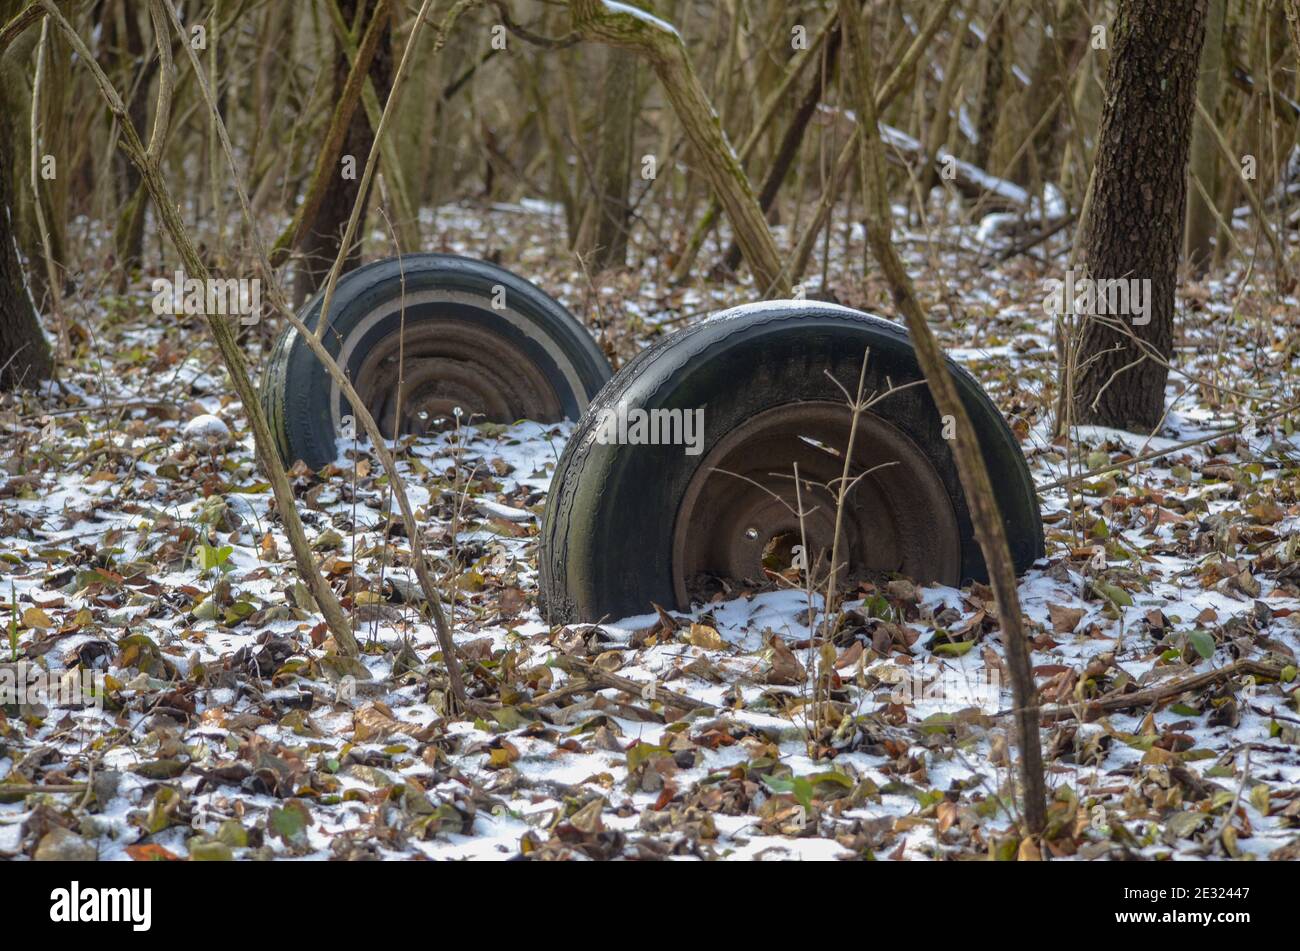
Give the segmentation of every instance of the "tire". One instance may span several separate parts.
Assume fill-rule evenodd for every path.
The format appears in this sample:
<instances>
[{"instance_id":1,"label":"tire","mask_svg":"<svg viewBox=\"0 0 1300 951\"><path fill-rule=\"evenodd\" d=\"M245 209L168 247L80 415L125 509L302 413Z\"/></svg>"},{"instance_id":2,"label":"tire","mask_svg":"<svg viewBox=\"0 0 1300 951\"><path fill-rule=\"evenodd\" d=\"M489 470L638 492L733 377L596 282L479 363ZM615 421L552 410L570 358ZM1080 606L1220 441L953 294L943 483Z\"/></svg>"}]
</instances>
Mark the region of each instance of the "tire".
<instances>
[{"instance_id":1,"label":"tire","mask_svg":"<svg viewBox=\"0 0 1300 951\"><path fill-rule=\"evenodd\" d=\"M579 418L612 371L606 358L584 327L561 305L531 283L505 269L480 261L447 254L416 254L373 262L342 276L337 284L323 341L371 409L386 436L449 425L457 408L471 421L509 423L525 417L545 422ZM300 460L314 471L338 459L337 438L352 411L315 356L291 326L279 338L263 375L261 399L285 466ZM323 293L318 293L301 313L304 324L314 330L320 317ZM405 369L400 398L396 386L398 363Z\"/></svg>"},{"instance_id":2,"label":"tire","mask_svg":"<svg viewBox=\"0 0 1300 951\"><path fill-rule=\"evenodd\" d=\"M688 610L692 598L682 575L688 562L729 557L735 548L748 553L752 528L734 542L697 541L701 527L727 518L735 496L751 495L757 499L737 517L747 518L764 505L788 519L732 473L705 463L714 458L742 460L755 475L764 472L752 456L771 446L793 445L792 454L834 458L833 427L847 440L851 419L844 394L827 374L852 393L862 370L864 351L870 349L862 393L866 395L913 383L863 412L853 455L855 476L881 447L894 449L894 459L852 485L840 538L847 538L856 519L862 534L847 547L850 573L854 557L878 573L897 573L898 564L880 563L874 544L911 569L913 580L956 583L988 579L944 429L905 330L892 322L832 304L799 301L760 303L731 309L656 343L625 366L593 401L559 460L549 494L539 549L540 597L549 623L592 621L647 613L653 603ZM1043 534L1036 494L1020 447L1000 413L970 374L949 359L948 363L981 445L1019 573L1043 555ZM609 422L622 405L631 410L703 410L703 437L694 456L679 445L618 444ZM801 425L806 418L816 422L818 442L795 430L778 438L782 426ZM805 484L804 506L821 490ZM776 536L761 550L764 567ZM715 488L719 477L735 488Z\"/></svg>"}]
</instances>

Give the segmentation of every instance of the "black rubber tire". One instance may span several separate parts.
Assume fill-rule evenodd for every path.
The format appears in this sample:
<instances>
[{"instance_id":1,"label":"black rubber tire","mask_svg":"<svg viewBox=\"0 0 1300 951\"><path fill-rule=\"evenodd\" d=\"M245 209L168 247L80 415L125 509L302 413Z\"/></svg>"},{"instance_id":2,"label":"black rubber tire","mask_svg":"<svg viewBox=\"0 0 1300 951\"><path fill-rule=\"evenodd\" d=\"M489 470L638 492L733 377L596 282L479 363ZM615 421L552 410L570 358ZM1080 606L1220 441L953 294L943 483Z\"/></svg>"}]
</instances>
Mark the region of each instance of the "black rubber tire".
<instances>
[{"instance_id":1,"label":"black rubber tire","mask_svg":"<svg viewBox=\"0 0 1300 951\"><path fill-rule=\"evenodd\" d=\"M346 274L339 279L331 306L330 327L321 338L335 359L351 345L345 369L353 379L370 346L397 328L400 317L396 309L404 294L406 330L435 315L445 319L449 313L480 330L507 337L513 345L526 351L553 387L564 418L577 420L612 372L606 357L581 323L555 300L524 278L489 263L449 254L419 253L375 261ZM292 326L280 336L264 371L260 396L285 466L300 460L314 470L337 460L337 420L352 414L343 395L333 390L328 375ZM318 293L301 312L305 326L314 329L320 315L323 293ZM496 286L504 287L504 308L492 307ZM439 301L440 295L455 294L455 302Z\"/></svg>"},{"instance_id":2,"label":"black rubber tire","mask_svg":"<svg viewBox=\"0 0 1300 951\"><path fill-rule=\"evenodd\" d=\"M824 370L849 387L857 381L865 348L871 348L864 393L924 378L904 328L887 320L831 304L800 301L759 303L731 309L656 343L627 364L595 398L560 458L549 493L538 555L542 609L550 624L625 617L650 612L652 602L671 607L675 602L671 560L675 514L696 467L725 434L753 415L776 406L804 400L845 400ZM1021 448L1000 413L970 374L949 359L952 374L978 436L1005 523L1017 572L1022 572L1044 553L1043 531L1036 494ZM960 535L961 580L988 580L939 414L924 384L891 395L873 411L907 433L935 467L952 503ZM623 402L642 409L704 407L704 452L690 457L678 446L601 444L596 437L600 413Z\"/></svg>"}]
</instances>

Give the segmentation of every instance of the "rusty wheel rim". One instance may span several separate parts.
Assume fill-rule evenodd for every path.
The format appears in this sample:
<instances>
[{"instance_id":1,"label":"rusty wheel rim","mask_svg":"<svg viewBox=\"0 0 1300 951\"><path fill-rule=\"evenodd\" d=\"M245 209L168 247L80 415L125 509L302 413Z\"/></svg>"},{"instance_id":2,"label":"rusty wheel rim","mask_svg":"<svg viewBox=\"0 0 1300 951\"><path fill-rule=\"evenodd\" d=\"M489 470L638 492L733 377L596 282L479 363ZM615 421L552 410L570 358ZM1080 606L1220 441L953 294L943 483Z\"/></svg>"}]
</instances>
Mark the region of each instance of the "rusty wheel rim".
<instances>
[{"instance_id":1,"label":"rusty wheel rim","mask_svg":"<svg viewBox=\"0 0 1300 951\"><path fill-rule=\"evenodd\" d=\"M458 416L462 424L485 422L510 423L524 418L549 423L563 418L563 407L555 389L535 360L505 337L460 320L433 318L407 322L404 336L396 331L382 338L366 353L353 384L386 438L454 429Z\"/></svg>"},{"instance_id":2,"label":"rusty wheel rim","mask_svg":"<svg viewBox=\"0 0 1300 951\"><path fill-rule=\"evenodd\" d=\"M675 518L672 555L673 585L679 608L688 609L693 600L703 600L724 581L735 587L763 582L764 557L770 570L790 569L794 559L793 546L806 539L805 563L813 570L829 565L835 520L835 487L842 475L853 415L844 404L810 401L783 405L758 414L728 433L706 456L687 487ZM911 438L880 416L867 412L860 415L849 481L872 469L847 491L840 544L842 570L836 586L842 591L853 590L861 580L900 574L921 582L958 583L960 572L960 537L952 504L939 473ZM801 533L793 471L797 461L804 516Z\"/></svg>"}]
</instances>

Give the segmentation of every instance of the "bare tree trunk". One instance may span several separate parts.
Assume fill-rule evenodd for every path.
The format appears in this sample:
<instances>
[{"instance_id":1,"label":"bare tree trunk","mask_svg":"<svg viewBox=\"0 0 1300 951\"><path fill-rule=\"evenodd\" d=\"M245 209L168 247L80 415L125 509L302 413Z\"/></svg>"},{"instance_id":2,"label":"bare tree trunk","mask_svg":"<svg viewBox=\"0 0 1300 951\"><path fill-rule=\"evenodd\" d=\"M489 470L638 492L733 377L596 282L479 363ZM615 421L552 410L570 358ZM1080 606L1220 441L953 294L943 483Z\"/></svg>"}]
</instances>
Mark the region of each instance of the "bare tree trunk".
<instances>
[{"instance_id":1,"label":"bare tree trunk","mask_svg":"<svg viewBox=\"0 0 1300 951\"><path fill-rule=\"evenodd\" d=\"M852 135L837 155L832 173L809 223L795 246L791 274L797 277L802 275L809 259L818 233L830 215L832 207L842 186L854 166L861 141L861 126L857 124ZM954 0L940 0L931 9L929 18L913 40L874 96L874 112L879 116L902 90L904 84L954 4ZM917 152L924 151L918 146Z\"/></svg>"},{"instance_id":2,"label":"bare tree trunk","mask_svg":"<svg viewBox=\"0 0 1300 951\"><path fill-rule=\"evenodd\" d=\"M51 376L54 367L49 346L32 305L19 260L12 226L15 183L11 181L12 170L17 166L12 147L18 139L10 124L16 117L5 116L0 123L0 219L3 223L0 233L0 392L23 386L29 387Z\"/></svg>"},{"instance_id":3,"label":"bare tree trunk","mask_svg":"<svg viewBox=\"0 0 1300 951\"><path fill-rule=\"evenodd\" d=\"M1292 51L1295 56L1300 57L1300 0L1285 0L1285 11L1287 19L1289 33L1292 43Z\"/></svg>"},{"instance_id":4,"label":"bare tree trunk","mask_svg":"<svg viewBox=\"0 0 1300 951\"><path fill-rule=\"evenodd\" d=\"M955 421L954 457L977 539L983 553L996 598L998 619L1012 681L1026 825L1029 834L1039 835L1046 826L1046 799L1038 723L1038 704L1020 608L1014 568L1004 526L975 433L904 265L893 246L890 201L885 189L884 152L878 129L868 40L854 0L839 0L853 95L857 109L862 142L859 161L868 243L890 286L896 307L904 314L916 354L939 412Z\"/></svg>"},{"instance_id":5,"label":"bare tree trunk","mask_svg":"<svg viewBox=\"0 0 1300 951\"><path fill-rule=\"evenodd\" d=\"M762 295L785 296L790 290L790 277L743 168L727 139L692 66L680 35L667 23L629 8L608 7L598 0L572 0L570 12L575 31L589 38L638 51L650 61L678 118L701 159L703 169L729 219Z\"/></svg>"},{"instance_id":6,"label":"bare tree trunk","mask_svg":"<svg viewBox=\"0 0 1300 951\"><path fill-rule=\"evenodd\" d=\"M788 63L784 74L773 90L766 97L762 108L738 153L741 163L748 163L781 106L805 69L823 62L823 46L828 40L837 16L832 12L818 30L810 47L802 51ZM706 238L716 223L720 207L716 198L711 198L706 210L699 220L680 259L674 267L672 277L674 282L684 281L690 273ZM729 270L736 271L741 259L737 256L728 266ZM733 241L726 260L732 261L732 249L738 255L739 249ZM760 195L760 205L765 213L771 204L764 204ZM783 140L791 134L788 128Z\"/></svg>"},{"instance_id":7,"label":"bare tree trunk","mask_svg":"<svg viewBox=\"0 0 1300 951\"><path fill-rule=\"evenodd\" d=\"M1205 33L1208 0L1121 0L1113 29L1113 49L1107 95L1100 130L1093 198L1084 236L1084 264L1092 280L1148 281L1148 311L1143 324L1118 329L1084 314L1074 367L1074 421L1148 432L1162 419L1168 367L1161 361L1172 358L1175 292L1187 193L1186 175L1199 59ZM1107 320L1130 321L1129 315L1111 316Z\"/></svg>"},{"instance_id":8,"label":"bare tree trunk","mask_svg":"<svg viewBox=\"0 0 1300 951\"><path fill-rule=\"evenodd\" d=\"M316 222L321 216L320 208L330 190L341 175L341 156L361 114L359 108L364 78L374 59L381 37L385 33L389 9L387 0L381 0L374 10L341 90L335 98L335 104L303 198L292 220L271 249L270 262L279 266L290 252L302 245L309 231L308 222Z\"/></svg>"},{"instance_id":9,"label":"bare tree trunk","mask_svg":"<svg viewBox=\"0 0 1300 951\"><path fill-rule=\"evenodd\" d=\"M834 75L836 59L840 42L840 29L835 27L826 42L825 58L815 71L815 77L787 126L760 190L759 204L765 214L769 212L797 156L808 126L825 94L825 87ZM741 261L740 248L734 242L728 247L722 266L728 271L735 271Z\"/></svg>"},{"instance_id":10,"label":"bare tree trunk","mask_svg":"<svg viewBox=\"0 0 1300 951\"><path fill-rule=\"evenodd\" d=\"M342 231L358 198L361 171L375 137L366 113L354 109L338 154L344 160L351 159L349 176L340 161L336 161L333 168L326 170L322 193L313 214L302 219L297 242L303 256L295 275L294 288L295 306L319 288L323 278L327 275L338 253ZM377 92L386 99L390 91L392 67L391 19L387 3L368 13L369 19L377 15L385 17L374 54L368 70ZM341 48L334 58L334 82L337 102L343 99L350 71L348 57ZM358 0L337 0L344 22L350 25L357 24ZM344 270L355 268L360 262L360 244L348 251ZM356 27L360 36L369 24L368 19ZM369 197L368 193L360 197L364 209Z\"/></svg>"},{"instance_id":11,"label":"bare tree trunk","mask_svg":"<svg viewBox=\"0 0 1300 951\"><path fill-rule=\"evenodd\" d=\"M1036 163L1040 181L1057 182L1059 149L1066 131L1066 119L1071 112L1068 100L1072 93L1070 78L1088 49L1089 31L1082 0L1061 0L1055 9L1047 8L1044 25L1052 30L1043 29L1036 54L1031 80L1026 92L1026 129L1037 130L1033 147L1018 164L1012 177L1017 183L1026 184L1031 180L1030 167ZM1068 116L1056 117L1063 109Z\"/></svg>"},{"instance_id":12,"label":"bare tree trunk","mask_svg":"<svg viewBox=\"0 0 1300 951\"><path fill-rule=\"evenodd\" d=\"M978 168L987 169L992 156L999 116L1002 105L1001 92L1007 70L1007 24L1009 17L1007 9L1009 0L995 0L997 7L994 17L987 28L985 71L977 125L977 137L971 160Z\"/></svg>"},{"instance_id":13,"label":"bare tree trunk","mask_svg":"<svg viewBox=\"0 0 1300 951\"><path fill-rule=\"evenodd\" d=\"M1102 81L1109 59L1109 50L1092 50L1083 57L1069 93L1069 101L1066 105L1070 118L1070 129L1062 149L1057 180L1062 192L1069 200L1071 207L1080 208L1084 203L1094 163L1095 144L1091 150L1083 133L1083 129L1095 129L1099 127L1100 113L1104 92Z\"/></svg>"},{"instance_id":14,"label":"bare tree trunk","mask_svg":"<svg viewBox=\"0 0 1300 951\"><path fill-rule=\"evenodd\" d=\"M149 111L148 98L150 83L154 70L137 18L137 7L126 0L107 0L100 9L105 42L103 66L106 72L115 73L126 90L126 107L131 122L138 129L146 129ZM115 191L120 212L114 228L114 248L124 279L142 264L145 215L148 197L139 170L119 151L113 158Z\"/></svg>"},{"instance_id":15,"label":"bare tree trunk","mask_svg":"<svg viewBox=\"0 0 1300 951\"><path fill-rule=\"evenodd\" d=\"M15 178L27 166L21 153L27 139L22 134L23 114L16 110L0 112L0 391L33 386L52 375L54 367L51 351L38 319L19 259L17 217L17 196L23 184ZM11 0L0 0L0 22L21 26L21 20L12 20L20 6ZM0 59L6 60L0 78L17 79L17 56L7 57L7 46L0 46ZM8 105L16 104L15 90L5 89L3 101Z\"/></svg>"},{"instance_id":16,"label":"bare tree trunk","mask_svg":"<svg viewBox=\"0 0 1300 951\"><path fill-rule=\"evenodd\" d=\"M601 125L600 144L593 176L591 193L576 245L589 257L595 271L622 267L626 264L628 230L630 211L629 198L632 164L632 149L636 116L637 58L628 51L610 46L606 51L599 120Z\"/></svg>"},{"instance_id":17,"label":"bare tree trunk","mask_svg":"<svg viewBox=\"0 0 1300 951\"><path fill-rule=\"evenodd\" d=\"M1197 99L1211 116L1216 115L1221 86L1224 60L1223 49L1226 0L1210 0L1205 41L1201 55L1196 92ZM1216 211L1193 183L1189 188L1184 251L1193 273L1198 276L1203 275L1214 257L1212 242L1218 228ZM1203 120L1197 120L1193 126L1188 174L1196 179L1204 190L1205 196L1212 196L1217 175L1219 150L1213 132Z\"/></svg>"},{"instance_id":18,"label":"bare tree trunk","mask_svg":"<svg viewBox=\"0 0 1300 951\"><path fill-rule=\"evenodd\" d=\"M934 161L939 152L947 146L951 118L961 65L963 50L963 40L966 30L954 30L944 67L945 71L935 102L935 112L924 137L923 142L925 152L920 173L920 199L922 203L928 202L929 194L938 182L939 171Z\"/></svg>"}]
</instances>

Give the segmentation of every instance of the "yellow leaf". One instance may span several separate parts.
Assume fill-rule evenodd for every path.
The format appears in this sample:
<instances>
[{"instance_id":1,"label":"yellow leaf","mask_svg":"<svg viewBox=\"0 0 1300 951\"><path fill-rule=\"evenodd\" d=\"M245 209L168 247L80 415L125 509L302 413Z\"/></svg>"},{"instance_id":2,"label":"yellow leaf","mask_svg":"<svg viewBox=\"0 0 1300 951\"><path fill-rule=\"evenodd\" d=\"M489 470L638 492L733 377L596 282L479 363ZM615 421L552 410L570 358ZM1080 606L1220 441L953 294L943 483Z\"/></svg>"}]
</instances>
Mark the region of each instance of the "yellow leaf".
<instances>
[{"instance_id":1,"label":"yellow leaf","mask_svg":"<svg viewBox=\"0 0 1300 951\"><path fill-rule=\"evenodd\" d=\"M1032 837L1025 837L1020 843L1017 857L1019 861L1041 861L1041 854L1037 844Z\"/></svg>"},{"instance_id":2,"label":"yellow leaf","mask_svg":"<svg viewBox=\"0 0 1300 951\"><path fill-rule=\"evenodd\" d=\"M1260 783L1251 790L1250 797L1252 803L1261 814L1267 816L1270 810L1270 790L1267 785Z\"/></svg>"},{"instance_id":3,"label":"yellow leaf","mask_svg":"<svg viewBox=\"0 0 1300 951\"><path fill-rule=\"evenodd\" d=\"M690 642L693 646L711 650L721 650L724 646L724 642L717 630L711 626L692 622L689 638Z\"/></svg>"},{"instance_id":4,"label":"yellow leaf","mask_svg":"<svg viewBox=\"0 0 1300 951\"><path fill-rule=\"evenodd\" d=\"M1141 761L1143 765L1168 766L1174 766L1180 764L1180 757L1175 753L1162 748L1153 746L1144 755Z\"/></svg>"},{"instance_id":5,"label":"yellow leaf","mask_svg":"<svg viewBox=\"0 0 1300 951\"><path fill-rule=\"evenodd\" d=\"M503 740L500 747L489 750L489 757L488 768L503 768L508 766L519 758L519 751L513 744Z\"/></svg>"},{"instance_id":6,"label":"yellow leaf","mask_svg":"<svg viewBox=\"0 0 1300 951\"><path fill-rule=\"evenodd\" d=\"M22 616L23 625L28 628L33 628L46 629L54 626L53 622L45 611L40 608L34 607L25 610Z\"/></svg>"}]
</instances>

